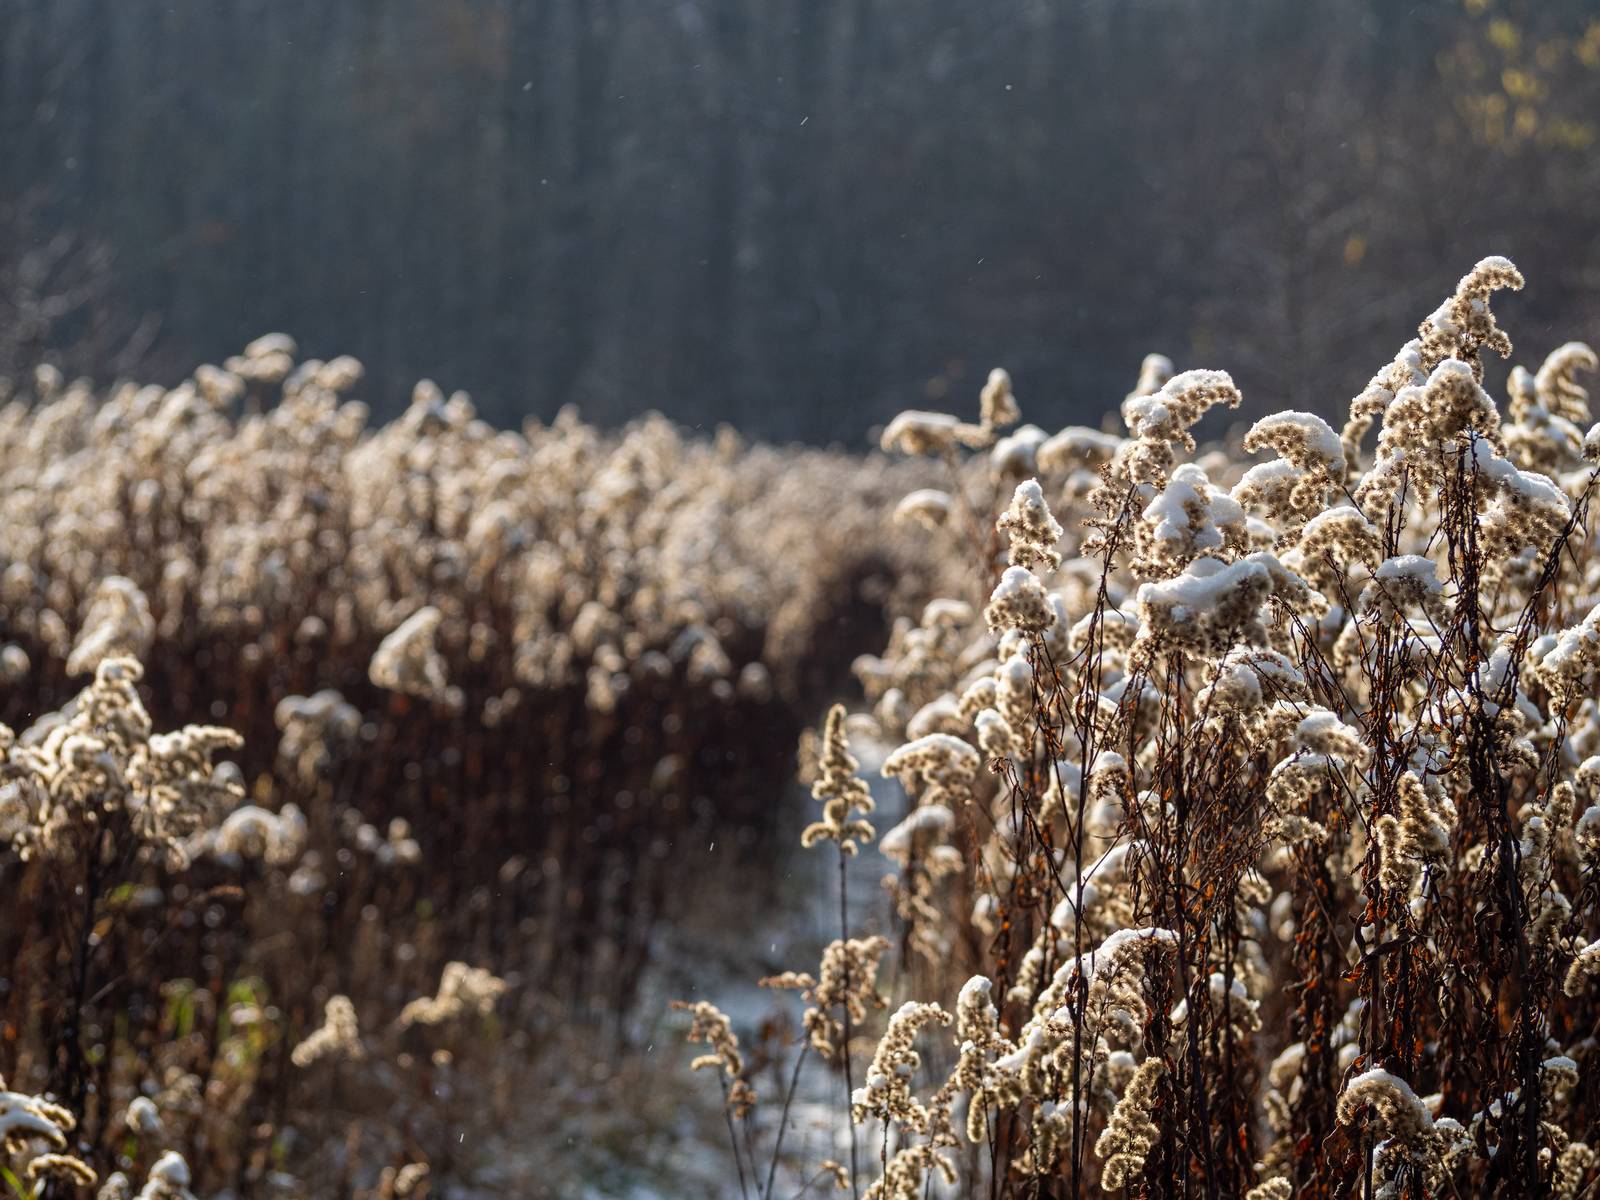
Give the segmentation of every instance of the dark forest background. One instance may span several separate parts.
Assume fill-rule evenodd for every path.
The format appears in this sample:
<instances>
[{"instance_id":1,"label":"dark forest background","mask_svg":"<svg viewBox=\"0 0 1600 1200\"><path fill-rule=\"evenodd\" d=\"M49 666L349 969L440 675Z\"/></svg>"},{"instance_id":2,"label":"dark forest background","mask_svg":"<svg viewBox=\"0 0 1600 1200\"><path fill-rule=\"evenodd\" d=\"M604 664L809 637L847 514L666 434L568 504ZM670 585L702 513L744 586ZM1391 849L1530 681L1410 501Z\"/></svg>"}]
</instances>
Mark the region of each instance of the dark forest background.
<instances>
[{"instance_id":1,"label":"dark forest background","mask_svg":"<svg viewBox=\"0 0 1600 1200\"><path fill-rule=\"evenodd\" d=\"M1232 370L1253 406L1330 408L1352 395L1475 259L1490 252L1514 257L1532 286L1505 309L1527 362L1569 337L1600 337L1600 7L1587 0L434 0L0 0L0 373L47 358L103 379L128 370L169 382L272 328L293 332L310 355L355 354L368 366L367 398L387 416L422 375L471 391L485 415L507 424L573 402L606 423L655 407L690 425L729 420L753 435L857 444L869 427L909 404L966 404L992 364L1010 367L1029 417L1047 425L1095 418L1127 390L1146 351Z\"/></svg>"}]
</instances>

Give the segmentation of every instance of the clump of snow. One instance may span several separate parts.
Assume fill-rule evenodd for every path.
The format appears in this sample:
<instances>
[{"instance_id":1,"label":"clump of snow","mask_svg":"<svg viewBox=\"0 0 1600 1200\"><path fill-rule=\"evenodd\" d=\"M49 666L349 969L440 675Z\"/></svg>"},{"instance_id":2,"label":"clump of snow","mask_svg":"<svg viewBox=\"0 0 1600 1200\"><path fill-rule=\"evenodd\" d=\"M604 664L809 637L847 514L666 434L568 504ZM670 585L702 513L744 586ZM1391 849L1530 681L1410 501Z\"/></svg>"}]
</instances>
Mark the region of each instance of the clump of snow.
<instances>
[{"instance_id":1,"label":"clump of snow","mask_svg":"<svg viewBox=\"0 0 1600 1200\"><path fill-rule=\"evenodd\" d=\"M915 841L919 835L940 835L950 828L954 819L951 810L943 804L929 803L915 808L901 821L883 835L879 843L880 852L903 866L909 865Z\"/></svg>"}]
</instances>

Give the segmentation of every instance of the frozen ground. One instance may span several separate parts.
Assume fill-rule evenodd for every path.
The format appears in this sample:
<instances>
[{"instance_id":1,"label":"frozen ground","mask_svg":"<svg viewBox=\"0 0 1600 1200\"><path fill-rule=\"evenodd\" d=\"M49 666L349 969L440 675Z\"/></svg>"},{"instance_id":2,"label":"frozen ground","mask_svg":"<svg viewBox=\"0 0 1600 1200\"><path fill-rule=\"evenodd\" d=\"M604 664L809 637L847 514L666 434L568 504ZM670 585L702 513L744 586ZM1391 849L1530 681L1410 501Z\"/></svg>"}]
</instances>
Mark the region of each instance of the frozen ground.
<instances>
[{"instance_id":1,"label":"frozen ground","mask_svg":"<svg viewBox=\"0 0 1600 1200\"><path fill-rule=\"evenodd\" d=\"M729 1200L739 1197L719 1090L710 1072L690 1073L687 1063L699 1051L684 1042L685 1015L667 1009L671 999L709 999L731 1015L747 1053L756 1062L762 1028L773 1034L797 1018L801 1006L794 995L759 989L757 979L789 969L815 972L822 947L838 934L837 859L829 846L803 852L797 834L817 806L806 791L794 786L784 796L781 863L762 871L728 844L682 847L685 915L674 926L662 929L625 1051L580 1037L551 1057L546 1079L528 1081L530 1134L495 1151L475 1175L483 1194L589 1200ZM825 1157L848 1158L848 1142L838 1142L845 1091L844 1079L813 1057L805 1064L783 1154L813 1164ZM851 936L884 930L888 911L880 880L894 866L870 847L847 866ZM881 832L900 817L905 801L897 787L875 780L879 757L857 748L881 806L875 820ZM754 1082L763 1102L777 1108L795 1048L788 1047L781 1066L766 1064ZM772 1195L787 1198L801 1193L805 1182L781 1166ZM771 1112L755 1157L763 1172L769 1159ZM805 1195L828 1195L819 1185ZM865 1133L862 1154L872 1156Z\"/></svg>"}]
</instances>

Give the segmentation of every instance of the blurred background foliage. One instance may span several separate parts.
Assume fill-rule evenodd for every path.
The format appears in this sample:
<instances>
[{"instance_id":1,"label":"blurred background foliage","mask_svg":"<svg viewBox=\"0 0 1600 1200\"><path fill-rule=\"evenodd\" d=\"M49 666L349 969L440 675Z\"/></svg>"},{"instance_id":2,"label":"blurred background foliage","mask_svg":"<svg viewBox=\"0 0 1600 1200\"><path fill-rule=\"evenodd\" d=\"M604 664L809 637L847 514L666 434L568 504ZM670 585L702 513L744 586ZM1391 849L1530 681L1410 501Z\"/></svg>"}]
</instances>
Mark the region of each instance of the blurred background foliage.
<instances>
[{"instance_id":1,"label":"blurred background foliage","mask_svg":"<svg viewBox=\"0 0 1600 1200\"><path fill-rule=\"evenodd\" d=\"M1511 255L1538 286L1511 316L1536 360L1562 335L1589 336L1600 307L1599 13L1591 0L922 0L117 0L0 0L0 374L48 357L103 379L127 370L173 383L197 360L219 360L268 327L292 331L310 354L352 353L366 362L376 414L392 415L418 376L470 390L491 420L548 417L569 401L603 424L655 407L692 426L728 421L759 437L852 443L900 408L974 393L991 364L1009 365L1032 420L1094 420L1125 392L1145 351L1233 370L1252 409L1342 405L1467 261L1490 252Z\"/></svg>"}]
</instances>

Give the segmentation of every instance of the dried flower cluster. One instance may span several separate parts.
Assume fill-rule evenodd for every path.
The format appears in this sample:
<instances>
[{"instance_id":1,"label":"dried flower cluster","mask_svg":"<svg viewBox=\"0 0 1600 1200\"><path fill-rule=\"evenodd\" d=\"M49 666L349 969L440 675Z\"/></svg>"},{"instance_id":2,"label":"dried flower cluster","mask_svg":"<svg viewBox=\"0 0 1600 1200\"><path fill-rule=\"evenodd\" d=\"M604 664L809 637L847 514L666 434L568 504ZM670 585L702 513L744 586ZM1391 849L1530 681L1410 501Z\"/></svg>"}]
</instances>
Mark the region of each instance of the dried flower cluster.
<instances>
[{"instance_id":1,"label":"dried flower cluster","mask_svg":"<svg viewBox=\"0 0 1600 1200\"><path fill-rule=\"evenodd\" d=\"M95 1178L94 1172L78 1159L63 1153L76 1123L71 1111L45 1098L6 1090L4 1080L0 1078L0 1150L14 1177L20 1176L32 1181L60 1178L70 1183L93 1183Z\"/></svg>"},{"instance_id":2,"label":"dried flower cluster","mask_svg":"<svg viewBox=\"0 0 1600 1200\"><path fill-rule=\"evenodd\" d=\"M242 789L214 768L213 756L241 745L238 736L227 729L192 725L170 734L157 734L135 686L143 671L133 659L109 658L99 661L94 680L63 711L43 717L20 736L1 725L0 734L0 828L22 858L111 858L149 850L181 868L186 862L185 840L242 796Z\"/></svg>"},{"instance_id":3,"label":"dried flower cluster","mask_svg":"<svg viewBox=\"0 0 1600 1200\"><path fill-rule=\"evenodd\" d=\"M415 1000L402 1009L398 1021L401 1026L420 1025L436 1025L458 1020L487 1017L506 990L506 983L485 969L472 967L462 962L450 962L444 969L436 995Z\"/></svg>"},{"instance_id":4,"label":"dried flower cluster","mask_svg":"<svg viewBox=\"0 0 1600 1200\"><path fill-rule=\"evenodd\" d=\"M361 1040L356 1010L347 996L337 995L327 1000L324 1023L294 1047L290 1056L295 1066L305 1068L321 1060L360 1059L366 1053Z\"/></svg>"}]
</instances>

